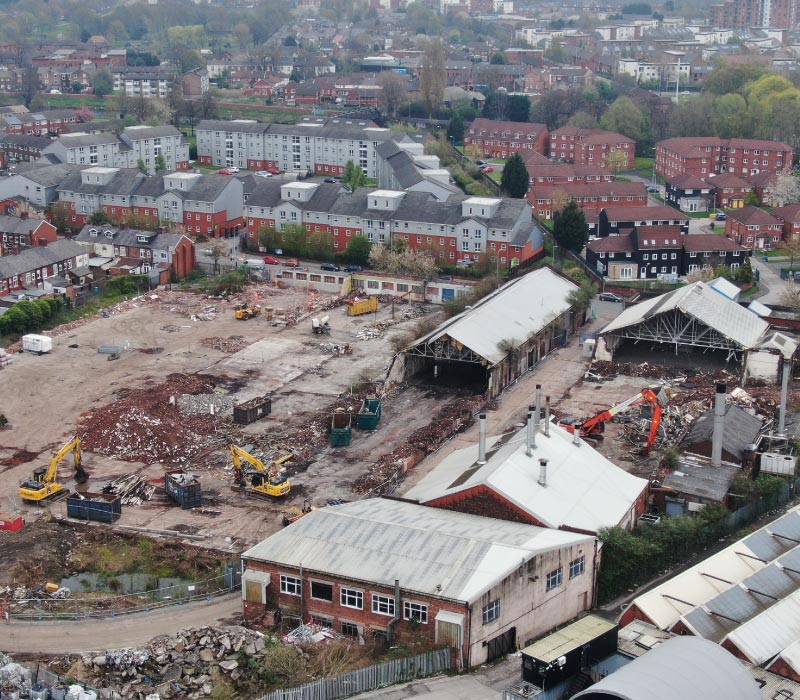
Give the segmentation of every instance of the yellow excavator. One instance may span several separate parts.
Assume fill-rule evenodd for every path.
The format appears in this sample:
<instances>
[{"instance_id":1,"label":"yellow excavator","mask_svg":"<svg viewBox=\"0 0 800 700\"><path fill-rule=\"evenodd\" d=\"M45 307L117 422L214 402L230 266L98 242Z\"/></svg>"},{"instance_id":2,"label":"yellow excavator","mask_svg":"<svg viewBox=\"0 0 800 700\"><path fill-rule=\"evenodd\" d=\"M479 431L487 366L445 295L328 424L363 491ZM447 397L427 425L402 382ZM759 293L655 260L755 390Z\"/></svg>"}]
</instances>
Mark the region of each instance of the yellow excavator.
<instances>
[{"instance_id":1,"label":"yellow excavator","mask_svg":"<svg viewBox=\"0 0 800 700\"><path fill-rule=\"evenodd\" d=\"M249 320L261 314L261 307L257 304L240 304L234 307L234 315L237 320Z\"/></svg>"},{"instance_id":2,"label":"yellow excavator","mask_svg":"<svg viewBox=\"0 0 800 700\"><path fill-rule=\"evenodd\" d=\"M32 478L21 483L19 490L20 498L24 501L40 504L66 494L66 487L57 481L58 466L68 453L72 452L75 471L74 479L79 483L87 481L88 475L82 466L81 440L78 436L74 436L66 443L60 449L52 458L47 468L42 467L34 470Z\"/></svg>"},{"instance_id":3,"label":"yellow excavator","mask_svg":"<svg viewBox=\"0 0 800 700\"><path fill-rule=\"evenodd\" d=\"M291 490L291 482L285 477L279 475L278 468L293 457L291 452L271 462L269 468L265 466L263 462L245 450L231 443L229 447L232 456L234 467L234 480L240 486L244 488L249 477L250 487L246 488L248 495L273 498L281 498L287 496Z\"/></svg>"}]
</instances>

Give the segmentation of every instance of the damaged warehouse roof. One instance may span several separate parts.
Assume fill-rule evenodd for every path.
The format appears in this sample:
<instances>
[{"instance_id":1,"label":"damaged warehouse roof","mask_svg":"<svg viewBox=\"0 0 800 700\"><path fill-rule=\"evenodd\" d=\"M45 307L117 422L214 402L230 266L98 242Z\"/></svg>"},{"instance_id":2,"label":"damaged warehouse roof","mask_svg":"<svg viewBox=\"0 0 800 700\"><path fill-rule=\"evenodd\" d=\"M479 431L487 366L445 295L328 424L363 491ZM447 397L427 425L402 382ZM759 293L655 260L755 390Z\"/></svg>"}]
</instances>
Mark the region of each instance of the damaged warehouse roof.
<instances>
[{"instance_id":1,"label":"damaged warehouse roof","mask_svg":"<svg viewBox=\"0 0 800 700\"><path fill-rule=\"evenodd\" d=\"M367 576L373 581L392 587L396 579L402 580L406 589L429 595L471 602L520 566L520 561L527 561L546 552L575 544L592 544L592 537L428 507L391 499L374 498L345 504L317 509L243 553L242 559L275 562L291 566L302 566L304 570L363 580Z\"/></svg>"},{"instance_id":2,"label":"damaged warehouse roof","mask_svg":"<svg viewBox=\"0 0 800 700\"><path fill-rule=\"evenodd\" d=\"M754 348L769 329L768 323L752 312L744 308L734 301L722 295L705 282L699 281L654 298L643 301L628 308L602 330L602 335L617 333L647 321L655 316L674 310L679 310L717 331L723 336L732 340L742 348Z\"/></svg>"},{"instance_id":3,"label":"damaged warehouse roof","mask_svg":"<svg viewBox=\"0 0 800 700\"><path fill-rule=\"evenodd\" d=\"M493 438L487 442L487 464L478 465L479 444L453 452L403 496L432 506L468 498L478 489L490 492L533 520L553 528L565 528L594 533L604 528L635 520L636 503L647 486L647 481L626 472L582 440L576 444L571 433L555 424L549 426L549 436L538 433L532 458L526 455L526 427L507 439ZM548 459L545 484L541 483L540 458Z\"/></svg>"},{"instance_id":4,"label":"damaged warehouse roof","mask_svg":"<svg viewBox=\"0 0 800 700\"><path fill-rule=\"evenodd\" d=\"M503 344L510 342L520 343L527 340L570 309L569 294L579 289L577 285L549 268L545 267L526 274L507 283L472 306L413 343L406 350L449 338L451 342L467 347L490 365L497 365L507 358L508 350Z\"/></svg>"}]
</instances>

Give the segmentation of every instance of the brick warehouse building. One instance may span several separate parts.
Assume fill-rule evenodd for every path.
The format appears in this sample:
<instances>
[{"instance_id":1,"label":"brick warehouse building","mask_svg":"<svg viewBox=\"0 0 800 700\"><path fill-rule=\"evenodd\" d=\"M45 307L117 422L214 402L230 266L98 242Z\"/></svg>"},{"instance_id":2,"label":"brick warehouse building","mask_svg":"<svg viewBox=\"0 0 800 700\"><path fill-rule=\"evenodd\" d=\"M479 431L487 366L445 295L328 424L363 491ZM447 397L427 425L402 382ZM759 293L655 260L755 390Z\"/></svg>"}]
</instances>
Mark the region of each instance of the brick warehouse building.
<instances>
[{"instance_id":1,"label":"brick warehouse building","mask_svg":"<svg viewBox=\"0 0 800 700\"><path fill-rule=\"evenodd\" d=\"M586 129L577 127L565 126L550 133L549 155L552 158L580 165L594 165L619 171L631 170L634 166L635 150L636 142L622 134L598 129ZM611 157L612 163L608 164Z\"/></svg>"},{"instance_id":2,"label":"brick warehouse building","mask_svg":"<svg viewBox=\"0 0 800 700\"><path fill-rule=\"evenodd\" d=\"M521 263L534 258L543 250L543 234L533 220L529 202L521 199L474 197L454 195L441 202L427 192L409 192L363 188L351 193L336 184L326 183L266 181L258 184L245 205L245 217L249 247L253 250L258 244L259 231L263 229L280 230L291 224L302 226L310 233L327 233L332 237L334 251L343 252L354 236L363 235L375 243L388 243L394 238L402 238L410 248L429 250L438 260L452 263L461 260L509 267L514 259Z\"/></svg>"},{"instance_id":3,"label":"brick warehouse building","mask_svg":"<svg viewBox=\"0 0 800 700\"><path fill-rule=\"evenodd\" d=\"M518 639L522 644L571 619L594 604L595 537L431 508L394 499L374 498L316 510L243 553L243 610L246 620L257 621L273 611L307 622L311 621L359 639L384 639L392 645L414 637L435 645L453 647L459 666L468 668L516 651Z\"/></svg>"},{"instance_id":4,"label":"brick warehouse building","mask_svg":"<svg viewBox=\"0 0 800 700\"><path fill-rule=\"evenodd\" d=\"M756 175L762 173L790 174L792 166L793 149L785 143L775 141L752 139L724 139L716 137L676 137L657 143L655 168L657 173L670 180L680 174L687 173L704 179L713 174L729 173L743 176Z\"/></svg>"}]
</instances>

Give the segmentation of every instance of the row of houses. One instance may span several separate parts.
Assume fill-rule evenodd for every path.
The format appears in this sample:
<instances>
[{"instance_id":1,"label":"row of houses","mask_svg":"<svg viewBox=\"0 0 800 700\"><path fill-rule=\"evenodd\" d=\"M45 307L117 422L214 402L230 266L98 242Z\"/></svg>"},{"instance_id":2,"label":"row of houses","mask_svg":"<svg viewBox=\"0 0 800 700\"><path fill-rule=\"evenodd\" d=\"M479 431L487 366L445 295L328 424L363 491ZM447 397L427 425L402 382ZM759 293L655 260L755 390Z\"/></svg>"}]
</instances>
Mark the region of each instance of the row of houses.
<instances>
[{"instance_id":1,"label":"row of houses","mask_svg":"<svg viewBox=\"0 0 800 700\"><path fill-rule=\"evenodd\" d=\"M633 168L635 149L635 141L621 134L602 130L566 126L550 132L545 124L501 121L477 118L468 126L464 139L465 147L470 147L483 156L495 158L508 158L516 152L535 152L552 159L583 166L595 166L616 172Z\"/></svg>"},{"instance_id":2,"label":"row of houses","mask_svg":"<svg viewBox=\"0 0 800 700\"><path fill-rule=\"evenodd\" d=\"M682 137L667 139L656 144L655 171L669 181L679 175L688 174L703 179L711 175L718 175L725 173L742 176L750 176L762 173L783 174L791 174L793 151L792 147L784 143L770 140L709 137Z\"/></svg>"},{"instance_id":3,"label":"row of houses","mask_svg":"<svg viewBox=\"0 0 800 700\"><path fill-rule=\"evenodd\" d=\"M534 259L543 249L543 232L532 220L531 209L526 200L452 195L441 201L427 192L362 188L350 193L337 184L301 182L286 183L267 181L258 184L245 205L244 212L250 246L256 248L260 231L269 229L282 230L291 225L302 227L309 233L323 233L332 236L334 250L343 251L355 236L361 235L378 244L402 239L410 249L430 251L440 262L454 263L464 261L476 264L487 263L509 267Z\"/></svg>"}]
</instances>

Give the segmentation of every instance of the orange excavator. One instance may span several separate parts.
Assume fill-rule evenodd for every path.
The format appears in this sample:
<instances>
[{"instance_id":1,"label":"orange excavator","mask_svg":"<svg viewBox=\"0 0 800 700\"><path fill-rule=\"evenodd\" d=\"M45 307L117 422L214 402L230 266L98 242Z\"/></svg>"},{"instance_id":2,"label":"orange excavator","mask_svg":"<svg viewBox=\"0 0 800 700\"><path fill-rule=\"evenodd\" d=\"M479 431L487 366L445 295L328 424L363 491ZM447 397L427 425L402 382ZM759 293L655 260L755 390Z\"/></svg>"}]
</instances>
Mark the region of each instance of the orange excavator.
<instances>
[{"instance_id":1,"label":"orange excavator","mask_svg":"<svg viewBox=\"0 0 800 700\"><path fill-rule=\"evenodd\" d=\"M560 426L573 433L577 427L580 432L580 437L596 440L602 440L605 423L621 413L635 406L647 403L651 408L651 424L646 449L652 448L657 438L662 418L662 401L651 389L645 389L631 398L603 411L592 417L583 421L573 418L566 418L559 422ZM666 397L662 400L666 401Z\"/></svg>"}]
</instances>

